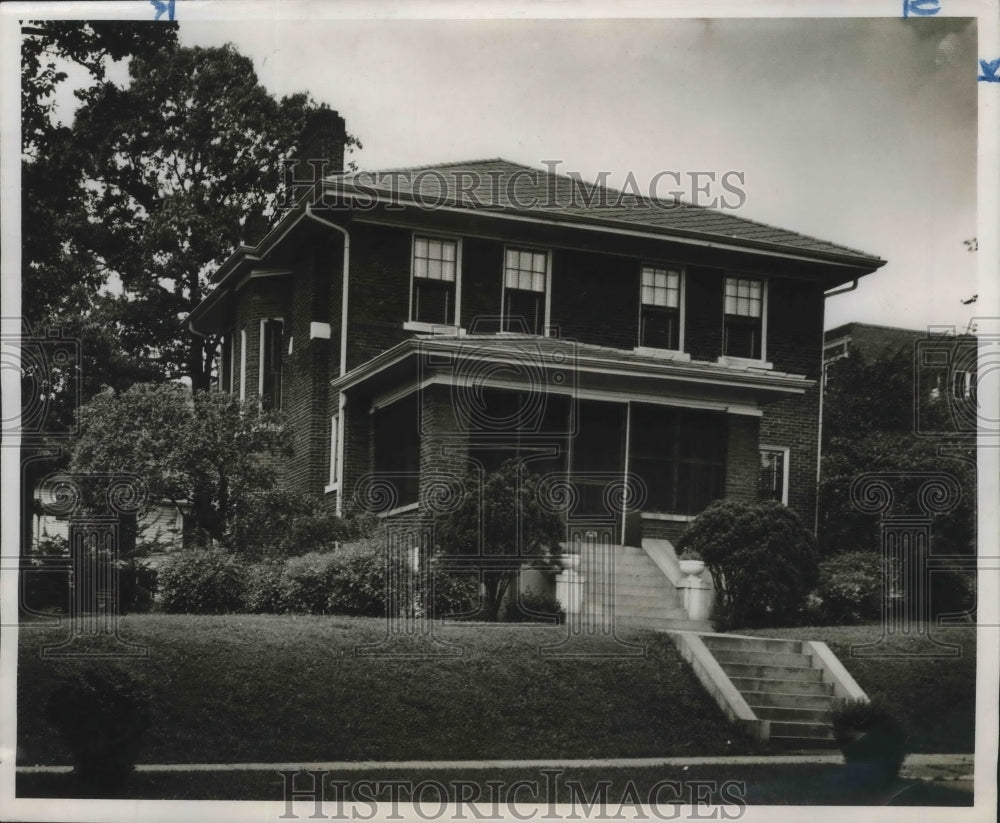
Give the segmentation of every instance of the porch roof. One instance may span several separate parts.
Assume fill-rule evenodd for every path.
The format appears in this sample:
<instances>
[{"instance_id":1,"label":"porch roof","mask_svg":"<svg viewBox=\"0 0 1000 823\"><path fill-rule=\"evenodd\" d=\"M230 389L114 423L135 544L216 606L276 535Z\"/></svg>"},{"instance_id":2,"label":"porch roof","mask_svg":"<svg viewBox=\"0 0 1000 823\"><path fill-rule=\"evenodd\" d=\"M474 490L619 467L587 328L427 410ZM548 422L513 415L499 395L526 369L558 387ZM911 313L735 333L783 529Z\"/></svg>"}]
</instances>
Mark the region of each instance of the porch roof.
<instances>
[{"instance_id":1,"label":"porch roof","mask_svg":"<svg viewBox=\"0 0 1000 823\"><path fill-rule=\"evenodd\" d=\"M476 335L416 335L330 382L334 391L352 392L359 389L372 396L415 384L440 383L476 388L485 386L544 391L565 394L619 394L623 399L634 396L646 397L655 402L683 401L750 406L805 392L817 382L802 375L791 374L748 363L684 360L554 338L510 333Z\"/></svg>"}]
</instances>

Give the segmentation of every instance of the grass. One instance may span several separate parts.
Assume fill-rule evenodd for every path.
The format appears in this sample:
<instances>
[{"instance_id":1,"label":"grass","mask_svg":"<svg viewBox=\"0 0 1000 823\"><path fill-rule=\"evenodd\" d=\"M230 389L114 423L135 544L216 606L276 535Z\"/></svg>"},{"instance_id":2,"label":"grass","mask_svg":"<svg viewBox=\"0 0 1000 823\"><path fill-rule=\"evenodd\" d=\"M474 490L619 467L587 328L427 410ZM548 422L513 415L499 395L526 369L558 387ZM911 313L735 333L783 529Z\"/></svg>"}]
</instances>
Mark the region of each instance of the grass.
<instances>
[{"instance_id":1,"label":"grass","mask_svg":"<svg viewBox=\"0 0 1000 823\"><path fill-rule=\"evenodd\" d=\"M558 659L539 656L538 648L565 638L565 627L460 625L443 629L442 637L465 648L464 657L427 658L428 642L416 637L396 650L422 656L379 658L354 656L355 646L385 638L385 621L361 618L241 615L221 616L129 615L120 622L123 639L148 646L148 657L118 661L147 685L153 697L153 718L140 763L230 763L291 761L568 758L746 754L762 747L730 724L702 688L667 637L650 633L622 633L627 639L646 644L644 657L620 657L622 649L607 637L582 638L573 648L583 656ZM54 627L22 625L18 681L19 764L69 764L70 755L44 721L44 706L55 677L84 664L84 659L42 659L40 647L60 641L64 634ZM91 639L83 651L96 652L109 644Z\"/></svg>"},{"instance_id":2,"label":"grass","mask_svg":"<svg viewBox=\"0 0 1000 823\"><path fill-rule=\"evenodd\" d=\"M598 805L590 813L613 818L623 806L640 803L662 807L673 803L726 805L875 805L972 806L972 787L901 779L891 786L868 791L852 782L842 766L819 764L772 765L732 766L585 768L559 770L507 769L416 771L389 770L331 773L321 780L324 814L370 815L368 800L408 803L416 796L429 816L437 809L441 793L452 802L459 800L475 803L482 816L497 815L493 802L499 803L499 813L507 817L533 803L572 804L573 810L559 815L564 818L584 813L595 800L605 799L605 809ZM274 772L237 771L225 773L133 773L119 798L283 801L285 780ZM80 797L71 774L20 774L17 779L18 797ZM295 777L295 789L309 789L312 784L306 774ZM677 813L668 811L652 815L671 820ZM472 819L479 818L467 804L463 812ZM514 789L519 780L527 784Z\"/></svg>"},{"instance_id":3,"label":"grass","mask_svg":"<svg viewBox=\"0 0 1000 823\"><path fill-rule=\"evenodd\" d=\"M824 641L831 648L869 697L884 699L906 723L910 731L909 750L915 753L972 753L975 748L975 728L976 632L970 628L934 629L933 637L943 643L957 644L961 653L959 657L950 659L930 659L911 656L927 648L914 635L887 638L879 648L877 657L852 655L852 646L877 643L882 637L882 627L878 625L832 627L802 627L782 629L737 630L740 634Z\"/></svg>"}]
</instances>

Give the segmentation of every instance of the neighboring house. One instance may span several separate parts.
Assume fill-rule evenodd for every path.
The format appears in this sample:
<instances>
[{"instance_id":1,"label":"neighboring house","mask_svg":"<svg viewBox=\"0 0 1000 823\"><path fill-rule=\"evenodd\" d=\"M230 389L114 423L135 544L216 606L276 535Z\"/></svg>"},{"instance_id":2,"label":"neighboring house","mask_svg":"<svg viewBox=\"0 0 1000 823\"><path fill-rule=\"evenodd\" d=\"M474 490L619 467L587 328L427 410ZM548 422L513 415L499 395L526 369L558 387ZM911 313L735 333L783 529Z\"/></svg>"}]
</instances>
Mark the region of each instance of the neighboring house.
<instances>
[{"instance_id":1,"label":"neighboring house","mask_svg":"<svg viewBox=\"0 0 1000 823\"><path fill-rule=\"evenodd\" d=\"M926 388L932 398L947 396L952 400L975 403L977 387L978 343L975 334L955 332L954 327L931 327L923 329L911 329L856 322L851 322L827 331L824 336L824 378L829 364L849 356L853 349L869 362L895 356L902 352L909 354L920 385Z\"/></svg>"},{"instance_id":2,"label":"neighboring house","mask_svg":"<svg viewBox=\"0 0 1000 823\"><path fill-rule=\"evenodd\" d=\"M668 567L674 560L671 544L711 500L774 498L786 503L810 526L814 523L825 292L877 270L885 261L862 252L706 208L629 196L496 158L378 174L374 172L323 178L256 243L240 246L215 274L216 289L189 315L194 333L221 336L220 387L285 411L293 431L295 454L283 465L283 482L292 489L335 496L341 509L358 500L401 528L424 529L471 463L489 470L514 453L525 457L537 471L563 473L572 487L568 540L597 531L613 544L663 549ZM342 160L342 120L328 123L328 156ZM627 476L639 479L644 493L610 494Z\"/></svg>"}]
</instances>

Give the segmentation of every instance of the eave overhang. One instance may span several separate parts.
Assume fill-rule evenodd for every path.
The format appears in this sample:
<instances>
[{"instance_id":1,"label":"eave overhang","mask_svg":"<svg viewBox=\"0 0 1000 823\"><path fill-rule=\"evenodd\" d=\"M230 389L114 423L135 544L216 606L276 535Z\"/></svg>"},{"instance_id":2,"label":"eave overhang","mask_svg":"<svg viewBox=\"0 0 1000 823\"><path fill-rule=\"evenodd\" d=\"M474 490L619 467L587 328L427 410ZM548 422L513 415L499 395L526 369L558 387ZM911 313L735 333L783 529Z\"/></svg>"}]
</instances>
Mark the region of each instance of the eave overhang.
<instances>
[{"instance_id":1,"label":"eave overhang","mask_svg":"<svg viewBox=\"0 0 1000 823\"><path fill-rule=\"evenodd\" d=\"M768 402L803 393L816 385L815 379L758 368L733 366L707 362L662 360L564 340L515 335L487 337L416 337L403 342L330 382L333 391L375 398L417 386L444 384L473 390L489 386L602 399L632 399L725 409L747 413Z\"/></svg>"}]
</instances>

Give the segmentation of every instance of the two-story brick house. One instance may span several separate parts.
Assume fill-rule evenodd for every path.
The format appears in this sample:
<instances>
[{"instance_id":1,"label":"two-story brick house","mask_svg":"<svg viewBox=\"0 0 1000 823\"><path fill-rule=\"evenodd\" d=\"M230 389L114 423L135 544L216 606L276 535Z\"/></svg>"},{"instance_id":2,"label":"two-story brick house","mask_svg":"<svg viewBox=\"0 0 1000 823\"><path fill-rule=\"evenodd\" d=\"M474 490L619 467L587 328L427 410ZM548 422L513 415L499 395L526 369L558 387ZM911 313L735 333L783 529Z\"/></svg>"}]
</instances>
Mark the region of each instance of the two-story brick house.
<instances>
[{"instance_id":1,"label":"two-story brick house","mask_svg":"<svg viewBox=\"0 0 1000 823\"><path fill-rule=\"evenodd\" d=\"M284 482L296 490L336 495L340 506L359 500L395 523L426 525L471 463L490 470L511 454L521 454L537 472L562 474L570 484L569 524L589 530L604 517L606 535L617 545L674 539L711 499L772 497L787 503L809 526L814 522L825 292L876 270L885 261L857 251L710 209L622 194L502 160L487 160L389 172L336 175L320 180L258 243L240 246L216 273L216 289L189 317L195 333L224 335L218 376L222 388L284 409L294 431L295 456L284 466Z\"/></svg>"}]
</instances>

